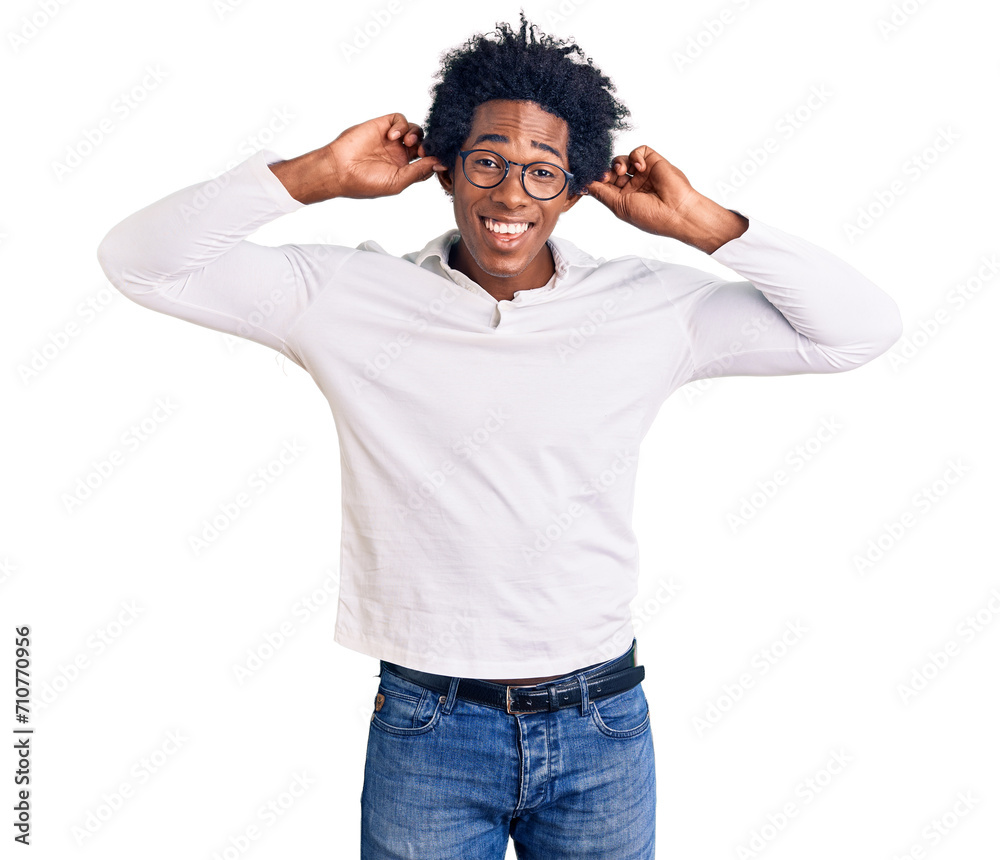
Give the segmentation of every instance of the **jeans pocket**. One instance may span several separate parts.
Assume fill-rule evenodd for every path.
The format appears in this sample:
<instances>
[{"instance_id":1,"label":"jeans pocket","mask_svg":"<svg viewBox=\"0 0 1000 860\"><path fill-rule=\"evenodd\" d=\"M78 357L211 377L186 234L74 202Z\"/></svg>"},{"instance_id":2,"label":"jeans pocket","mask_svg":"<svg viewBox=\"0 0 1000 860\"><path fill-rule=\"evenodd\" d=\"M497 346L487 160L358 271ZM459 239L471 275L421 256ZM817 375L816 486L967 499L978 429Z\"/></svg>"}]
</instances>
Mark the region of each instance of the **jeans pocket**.
<instances>
[{"instance_id":1,"label":"jeans pocket","mask_svg":"<svg viewBox=\"0 0 1000 860\"><path fill-rule=\"evenodd\" d=\"M389 734L402 736L423 734L433 729L440 719L442 702L438 693L409 683L400 684L389 682L383 682L379 686L375 699L371 720L371 725Z\"/></svg>"},{"instance_id":2,"label":"jeans pocket","mask_svg":"<svg viewBox=\"0 0 1000 860\"><path fill-rule=\"evenodd\" d=\"M640 683L632 689L591 702L590 709L593 722L600 732L607 737L619 739L633 738L648 730L650 723L649 707Z\"/></svg>"}]
</instances>

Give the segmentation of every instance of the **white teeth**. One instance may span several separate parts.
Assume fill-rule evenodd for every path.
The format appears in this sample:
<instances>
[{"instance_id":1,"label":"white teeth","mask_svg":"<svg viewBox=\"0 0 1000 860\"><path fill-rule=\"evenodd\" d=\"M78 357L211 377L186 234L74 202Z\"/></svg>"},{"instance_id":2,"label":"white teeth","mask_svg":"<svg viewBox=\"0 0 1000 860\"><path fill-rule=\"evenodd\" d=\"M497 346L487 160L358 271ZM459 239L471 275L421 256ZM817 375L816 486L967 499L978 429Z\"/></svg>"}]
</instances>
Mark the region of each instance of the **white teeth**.
<instances>
[{"instance_id":1,"label":"white teeth","mask_svg":"<svg viewBox=\"0 0 1000 860\"><path fill-rule=\"evenodd\" d=\"M528 222L512 223L499 222L489 218L485 218L484 221L488 229L492 232L504 234L509 233L524 233L530 226Z\"/></svg>"}]
</instances>

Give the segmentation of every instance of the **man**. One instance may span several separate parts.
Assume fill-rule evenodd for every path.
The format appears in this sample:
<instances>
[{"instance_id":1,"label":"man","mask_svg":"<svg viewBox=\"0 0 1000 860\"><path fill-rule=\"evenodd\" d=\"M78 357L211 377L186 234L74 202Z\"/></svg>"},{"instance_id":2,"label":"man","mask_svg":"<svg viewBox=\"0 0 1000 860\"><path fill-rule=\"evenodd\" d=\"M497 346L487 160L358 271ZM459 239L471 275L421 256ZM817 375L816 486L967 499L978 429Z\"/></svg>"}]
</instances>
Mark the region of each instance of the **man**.
<instances>
[{"instance_id":1,"label":"man","mask_svg":"<svg viewBox=\"0 0 1000 860\"><path fill-rule=\"evenodd\" d=\"M176 192L127 218L106 236L98 255L110 280L134 301L150 308L271 346L310 372L331 405L342 454L341 591L334 638L347 647L380 659L362 798L362 858L503 858L510 836L522 858L650 858L654 852L655 776L650 720L628 609L637 589L637 553L630 518L638 447L666 396L687 382L712 376L837 372L859 366L887 350L902 332L894 301L849 266L815 246L720 206L694 190L682 173L648 145L611 159L612 135L629 112L612 96L613 85L574 46L535 34L523 16L519 34L505 24L446 55L425 130L396 113L351 126L327 146L288 161L261 151L222 176ZM400 259L369 242L356 249L317 245L257 246L245 238L281 214L324 200L394 195L434 174L453 200L456 228ZM588 195L639 229L698 247L749 280L727 282L695 269L636 257L597 261L552 233L559 216Z\"/></svg>"}]
</instances>

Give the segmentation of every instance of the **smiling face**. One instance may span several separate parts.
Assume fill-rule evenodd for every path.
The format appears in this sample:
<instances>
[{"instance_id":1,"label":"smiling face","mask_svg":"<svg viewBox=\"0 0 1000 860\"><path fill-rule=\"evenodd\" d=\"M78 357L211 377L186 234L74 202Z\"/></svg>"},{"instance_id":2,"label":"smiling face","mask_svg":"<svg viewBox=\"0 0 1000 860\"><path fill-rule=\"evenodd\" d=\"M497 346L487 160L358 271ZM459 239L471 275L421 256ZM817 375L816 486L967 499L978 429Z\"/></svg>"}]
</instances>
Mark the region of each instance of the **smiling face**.
<instances>
[{"instance_id":1,"label":"smiling face","mask_svg":"<svg viewBox=\"0 0 1000 860\"><path fill-rule=\"evenodd\" d=\"M462 237L452 248L449 264L469 277L497 299L511 299L516 291L544 286L554 273L554 261L546 243L560 215L577 202L579 195L570 198L566 188L553 200L541 201L527 195L520 180L521 164L544 160L570 170L567 155L569 127L564 120L542 109L534 102L491 100L476 107L469 135L461 149L487 148L513 162L506 178L497 186L486 189L473 186L464 175L461 156L457 157L449 172L437 174L443 187L453 195L456 224Z\"/></svg>"}]
</instances>

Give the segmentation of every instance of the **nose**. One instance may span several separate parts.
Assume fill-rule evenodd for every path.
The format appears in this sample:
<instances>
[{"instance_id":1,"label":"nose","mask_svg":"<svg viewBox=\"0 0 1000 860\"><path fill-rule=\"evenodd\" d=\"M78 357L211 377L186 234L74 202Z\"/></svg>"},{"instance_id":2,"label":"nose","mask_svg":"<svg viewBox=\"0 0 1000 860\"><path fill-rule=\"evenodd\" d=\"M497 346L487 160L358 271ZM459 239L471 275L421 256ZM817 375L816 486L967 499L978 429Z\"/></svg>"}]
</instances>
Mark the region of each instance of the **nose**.
<instances>
[{"instance_id":1,"label":"nose","mask_svg":"<svg viewBox=\"0 0 1000 860\"><path fill-rule=\"evenodd\" d=\"M521 167L511 164L507 175L502 182L490 189L491 199L499 203L503 203L507 208L513 209L519 206L529 205L532 198L527 193L523 185Z\"/></svg>"}]
</instances>

